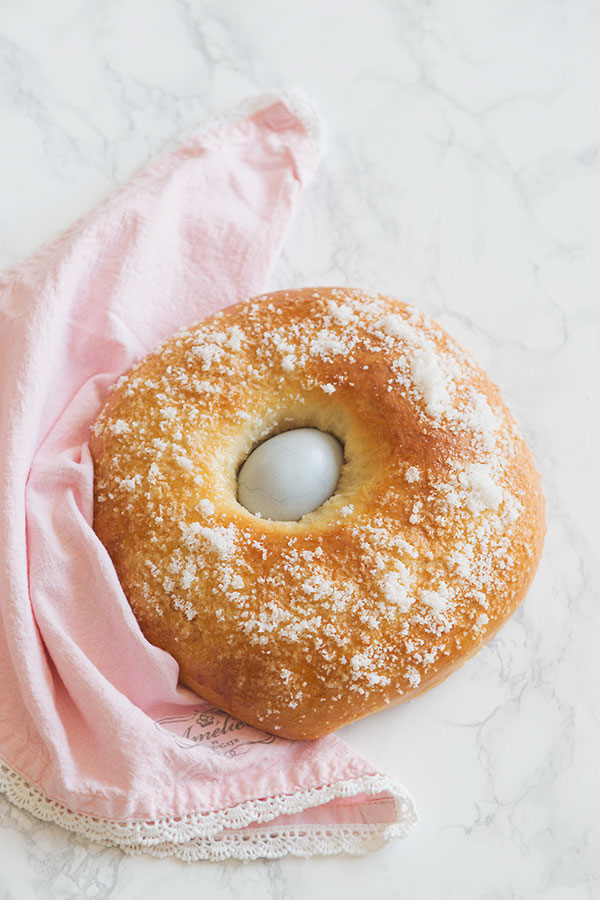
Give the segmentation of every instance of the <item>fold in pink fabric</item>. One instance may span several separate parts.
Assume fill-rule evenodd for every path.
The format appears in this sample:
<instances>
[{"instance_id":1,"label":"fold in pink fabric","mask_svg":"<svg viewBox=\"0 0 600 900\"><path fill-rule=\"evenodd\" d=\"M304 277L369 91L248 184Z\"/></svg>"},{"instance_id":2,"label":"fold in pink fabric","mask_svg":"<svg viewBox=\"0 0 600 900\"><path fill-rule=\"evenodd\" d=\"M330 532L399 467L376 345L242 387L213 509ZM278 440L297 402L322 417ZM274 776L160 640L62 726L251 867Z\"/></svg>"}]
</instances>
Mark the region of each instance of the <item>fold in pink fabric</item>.
<instances>
[{"instance_id":1,"label":"fold in pink fabric","mask_svg":"<svg viewBox=\"0 0 600 900\"><path fill-rule=\"evenodd\" d=\"M2 786L14 802L72 829L129 849L196 858L365 850L411 828L415 812L407 792L334 736L313 742L290 742L247 727L179 685L175 659L145 641L122 591L111 561L92 529L93 467L88 447L89 430L112 383L160 340L218 309L264 291L303 188L319 159L310 111L301 115L286 97L259 102L255 111L191 135L151 164L99 208L0 280L0 749Z\"/></svg>"}]
</instances>

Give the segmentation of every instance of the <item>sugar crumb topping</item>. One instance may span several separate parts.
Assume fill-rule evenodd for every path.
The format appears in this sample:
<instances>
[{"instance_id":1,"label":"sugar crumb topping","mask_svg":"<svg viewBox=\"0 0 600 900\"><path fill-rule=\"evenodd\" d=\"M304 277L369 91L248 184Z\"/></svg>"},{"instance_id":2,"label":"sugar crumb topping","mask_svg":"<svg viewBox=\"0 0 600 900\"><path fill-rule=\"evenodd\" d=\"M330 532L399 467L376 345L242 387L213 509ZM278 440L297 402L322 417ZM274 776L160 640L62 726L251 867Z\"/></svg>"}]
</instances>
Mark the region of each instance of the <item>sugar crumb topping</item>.
<instances>
[{"instance_id":1,"label":"sugar crumb topping","mask_svg":"<svg viewBox=\"0 0 600 900\"><path fill-rule=\"evenodd\" d=\"M521 435L473 381L473 363L457 347L436 340L437 326L410 306L395 313L384 298L341 289L313 294L311 317L284 317L281 307L269 302L272 318L265 330L261 303L248 303L242 323L230 324L226 313L179 333L163 375L149 377L142 362L116 383L124 402L111 417L105 410L92 430L108 444L107 462L97 483L96 500L105 509L134 514L140 503L143 508L144 553L148 556L140 589L159 617L170 607L186 621L234 622L248 644L265 652L280 648L293 659L310 655L325 681L344 672L346 692L363 696L394 683L396 692L419 685L424 673L450 652L453 631L467 619L477 635L490 623L489 595L514 576L517 560L508 534L525 509L511 482L508 466ZM341 556L325 535L317 545L312 537L291 537L285 551L256 536L260 529L246 530L223 515L202 453L203 437L214 435L214 409L220 398L233 396L231 421L252 423L239 386L251 381L255 393L278 380L281 392L290 384L290 403L303 404L312 389L334 405L342 391L361 390L360 373L384 366L387 372L384 393L407 399L424 431L439 430L466 443L467 453L450 453L442 468L431 470L404 462L399 447L396 471L405 491L405 526L400 527L392 511L363 516L350 501L340 506L336 522L348 545ZM296 709L304 697L292 665L279 668L287 707ZM172 501L170 486L176 482L193 501L190 512ZM431 550L431 530L447 541L442 555ZM400 644L392 662L387 649L392 633ZM158 565L167 543L170 547L167 569ZM319 376L320 368L335 365L335 375ZM135 398L144 398L143 416Z\"/></svg>"}]
</instances>

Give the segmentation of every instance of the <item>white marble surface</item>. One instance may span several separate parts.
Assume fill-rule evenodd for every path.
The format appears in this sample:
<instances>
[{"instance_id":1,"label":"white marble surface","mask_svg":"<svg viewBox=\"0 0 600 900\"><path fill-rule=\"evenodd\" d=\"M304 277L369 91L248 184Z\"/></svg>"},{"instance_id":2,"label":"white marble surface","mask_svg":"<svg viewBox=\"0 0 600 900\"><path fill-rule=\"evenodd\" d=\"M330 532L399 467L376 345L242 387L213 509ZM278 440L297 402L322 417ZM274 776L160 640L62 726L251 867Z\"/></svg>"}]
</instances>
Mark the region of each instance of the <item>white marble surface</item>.
<instances>
[{"instance_id":1,"label":"white marble surface","mask_svg":"<svg viewBox=\"0 0 600 900\"><path fill-rule=\"evenodd\" d=\"M521 610L491 645L443 685L411 705L391 710L346 729L343 737L412 789L422 820L413 836L369 857L194 865L122 856L39 822L0 800L0 898L16 898L222 898L298 900L324 896L482 900L530 897L560 900L600 897L600 634L598 590L597 483L600 233L600 4L583 0L317 0L307 2L176 0L4 0L0 5L0 266L9 266L106 195L178 130L263 89L298 84L318 103L330 127L329 149L297 219L271 287L321 283L362 285L409 297L456 335L499 382L534 451L543 474L548 506L548 537L539 575Z\"/></svg>"}]
</instances>

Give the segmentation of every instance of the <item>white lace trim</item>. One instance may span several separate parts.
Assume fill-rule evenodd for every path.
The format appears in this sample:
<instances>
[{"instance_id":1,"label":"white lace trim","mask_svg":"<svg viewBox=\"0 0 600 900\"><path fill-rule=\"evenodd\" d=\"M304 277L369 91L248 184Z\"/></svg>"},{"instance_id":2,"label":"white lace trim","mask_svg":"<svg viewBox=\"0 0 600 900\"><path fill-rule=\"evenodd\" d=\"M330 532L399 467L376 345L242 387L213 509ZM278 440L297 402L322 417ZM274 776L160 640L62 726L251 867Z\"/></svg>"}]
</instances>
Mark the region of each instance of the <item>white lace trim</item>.
<instances>
[{"instance_id":1,"label":"white lace trim","mask_svg":"<svg viewBox=\"0 0 600 900\"><path fill-rule=\"evenodd\" d=\"M414 804L406 789L394 779L384 775L367 775L301 791L292 795L280 795L258 800L246 801L233 807L153 820L116 821L74 811L47 796L6 763L0 761L0 789L12 803L45 821L51 821L70 831L108 846L117 846L130 855L145 853L159 857L174 856L186 861L207 860L273 858L289 854L300 856L329 855L341 852L360 854L379 848L394 837L406 837L418 821ZM282 815L298 813L337 798L365 794L373 796L386 793L394 799L396 820L386 824L347 824L306 825L298 824L268 826L268 821ZM254 823L266 823L264 828L249 827Z\"/></svg>"}]
</instances>

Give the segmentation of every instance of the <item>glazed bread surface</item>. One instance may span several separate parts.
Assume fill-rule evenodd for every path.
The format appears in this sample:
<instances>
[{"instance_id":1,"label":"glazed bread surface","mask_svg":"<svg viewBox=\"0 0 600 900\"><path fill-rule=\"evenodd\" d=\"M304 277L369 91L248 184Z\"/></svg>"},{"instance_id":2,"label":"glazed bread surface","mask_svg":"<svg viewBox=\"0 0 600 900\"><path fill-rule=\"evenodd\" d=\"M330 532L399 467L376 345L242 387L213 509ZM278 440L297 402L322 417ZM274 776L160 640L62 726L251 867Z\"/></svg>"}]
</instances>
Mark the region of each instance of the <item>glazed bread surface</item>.
<instances>
[{"instance_id":1,"label":"glazed bread surface","mask_svg":"<svg viewBox=\"0 0 600 900\"><path fill-rule=\"evenodd\" d=\"M411 699L445 678L485 644L520 604L536 570L544 537L544 503L533 459L499 393L474 361L432 319L391 297L343 288L312 288L265 295L225 309L163 343L117 382L92 430L90 446L95 466L94 528L110 554L126 596L147 640L171 653L180 665L180 680L204 698L247 723L286 738L314 739L386 706ZM344 463L335 493L322 506L297 521L274 521L254 516L237 501L237 471L254 447L277 432L309 425L337 436L344 448Z\"/></svg>"}]
</instances>

